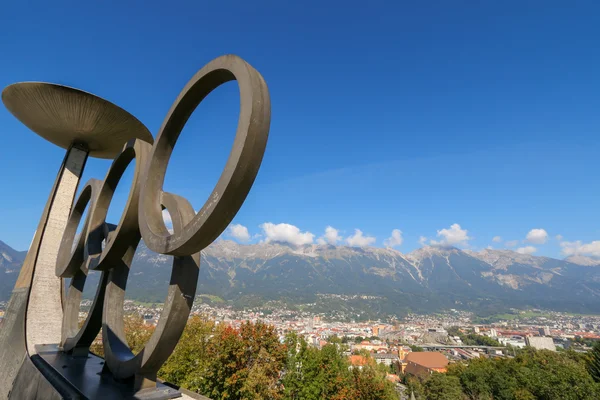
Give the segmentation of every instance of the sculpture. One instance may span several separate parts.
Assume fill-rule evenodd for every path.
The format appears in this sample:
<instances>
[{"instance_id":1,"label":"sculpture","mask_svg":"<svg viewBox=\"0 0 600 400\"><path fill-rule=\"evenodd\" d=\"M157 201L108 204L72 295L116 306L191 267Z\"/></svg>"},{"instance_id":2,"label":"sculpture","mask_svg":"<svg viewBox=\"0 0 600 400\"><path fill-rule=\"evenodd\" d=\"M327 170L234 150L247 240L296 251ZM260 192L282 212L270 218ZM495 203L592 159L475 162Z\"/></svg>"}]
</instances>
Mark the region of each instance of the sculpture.
<instances>
[{"instance_id":1,"label":"sculpture","mask_svg":"<svg viewBox=\"0 0 600 400\"><path fill-rule=\"evenodd\" d=\"M79 90L45 83L22 83L9 86L3 91L2 98L8 109L22 122L39 135L68 150L14 290L0 332L0 398L23 398L15 393L28 390L21 376L32 372L31 363L60 395L66 397L71 389L91 398L52 365L57 360L79 359L80 366L85 364L90 346L102 327L105 358L102 374L127 387L120 392L140 398L170 398L179 394L174 390L158 391L156 373L174 349L184 329L194 299L200 263L200 251L214 241L226 228L242 205L257 175L266 146L270 122L270 101L267 86L260 74L239 57L228 55L213 60L197 72L184 88L170 109L154 142L148 130L132 115L105 100ZM197 214L186 199L162 190L168 162L181 131L198 104L215 88L231 80L238 80L241 104L237 132L227 163L209 199ZM150 249L161 254L174 256L170 285L163 312L153 335L142 351L134 356L127 345L123 328L123 303L129 268L139 242L142 238ZM135 162L134 176L126 206L118 224L107 223L106 215L114 190L130 162ZM73 198L88 155L115 159L103 181L92 179L86 183L73 206ZM89 316L79 330L77 320L82 291L89 270L103 271ZM86 208L88 213L81 235L73 247L77 228ZM162 218L162 209L168 210L173 222L173 232L169 231ZM72 278L67 296L61 288L64 278Z\"/></svg>"}]
</instances>

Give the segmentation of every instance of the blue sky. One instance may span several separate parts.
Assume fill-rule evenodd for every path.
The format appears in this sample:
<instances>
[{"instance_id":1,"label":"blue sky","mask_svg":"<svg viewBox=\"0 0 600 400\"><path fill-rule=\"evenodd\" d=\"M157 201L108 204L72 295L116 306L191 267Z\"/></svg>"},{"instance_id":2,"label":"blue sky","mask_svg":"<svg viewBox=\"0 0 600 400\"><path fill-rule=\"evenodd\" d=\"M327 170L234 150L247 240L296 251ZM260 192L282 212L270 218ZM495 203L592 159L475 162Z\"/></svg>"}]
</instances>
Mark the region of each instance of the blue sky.
<instances>
[{"instance_id":1,"label":"blue sky","mask_svg":"<svg viewBox=\"0 0 600 400\"><path fill-rule=\"evenodd\" d=\"M19 81L40 80L75 86L107 98L136 115L156 135L164 117L182 87L199 68L220 54L239 54L262 73L270 89L272 108L270 137L263 165L254 187L234 223L247 228L250 241L279 239L299 243L326 241L357 245L394 246L405 253L432 241L479 249L492 246L557 257L573 253L600 255L599 170L600 85L599 4L593 1L419 2L210 2L22 2L6 2L0 8L0 87ZM27 249L64 151L38 138L1 107L0 112L0 239L18 249ZM235 132L240 102L236 82L231 82L213 92L197 109L181 136L169 167L165 188L186 197L199 209L221 173ZM83 179L103 177L110 163L91 159ZM128 190L123 184L117 192L110 214L117 217ZM245 240L245 230L239 226L224 235Z\"/></svg>"}]
</instances>

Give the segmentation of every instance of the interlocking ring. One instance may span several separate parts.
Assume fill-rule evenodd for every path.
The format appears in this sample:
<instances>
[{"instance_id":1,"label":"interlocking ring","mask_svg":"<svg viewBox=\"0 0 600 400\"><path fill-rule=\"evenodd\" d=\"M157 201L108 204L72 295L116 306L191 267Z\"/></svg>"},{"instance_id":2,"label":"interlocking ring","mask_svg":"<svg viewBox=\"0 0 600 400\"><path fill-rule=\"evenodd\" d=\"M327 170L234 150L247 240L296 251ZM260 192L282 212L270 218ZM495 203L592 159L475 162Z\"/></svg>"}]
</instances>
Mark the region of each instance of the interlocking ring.
<instances>
[{"instance_id":1,"label":"interlocking ring","mask_svg":"<svg viewBox=\"0 0 600 400\"><path fill-rule=\"evenodd\" d=\"M102 183L92 180L84 188L73 209L62 241L56 268L57 277L72 277L71 286L65 302L61 345L66 350L88 349L102 327L106 366L117 379L126 379L133 376L154 379L158 370L174 349L185 327L194 299L199 274L200 252L220 235L240 209L257 175L266 146L270 122L270 101L267 87L261 75L248 64L237 56L223 56L212 61L199 71L186 85L170 109L153 146L139 139L127 143L115 159ZM241 104L236 137L226 165L209 199L197 214L186 199L162 190L168 162L175 144L187 120L202 100L213 90L222 84L232 80L238 80ZM131 351L125 338L123 307L125 292L130 269L136 249L142 237L149 249L161 254L174 256L167 299L156 329L142 351L135 356ZM126 168L135 158L136 166L128 200L118 225L111 225L105 220L115 190ZM101 270L102 275L91 310L82 328L76 329L80 301L88 270ZM76 231L86 206L90 206L82 235L72 252ZM162 216L163 208L170 213L173 224L173 233L169 233Z\"/></svg>"},{"instance_id":2,"label":"interlocking ring","mask_svg":"<svg viewBox=\"0 0 600 400\"><path fill-rule=\"evenodd\" d=\"M86 353L101 328L101 310L104 294L105 282L106 278L102 275L94 301L83 326L79 329L78 322L79 308L88 271L87 262L84 256L84 245L88 229L90 216L89 210L93 209L95 201L101 186L101 182L95 179L90 179L85 185L71 212L62 240L57 260L56 271L57 276L72 278L69 290L64 303L63 317L61 331L61 346L65 352L81 348ZM77 229L86 208L88 208L88 213L76 246L71 252Z\"/></svg>"},{"instance_id":3,"label":"interlocking ring","mask_svg":"<svg viewBox=\"0 0 600 400\"><path fill-rule=\"evenodd\" d=\"M238 56L222 56L210 62L197 73L186 85L175 101L166 117L155 141L150 159L142 180L141 200L139 205L140 227L143 239L149 248L157 253L182 256L200 251L214 241L230 223L242 205L254 181L260 167L267 142L270 123L270 100L266 83L258 72ZM160 201L168 162L181 131L192 113L203 99L213 90L224 83L233 80L237 80L240 92L240 110L238 126L233 146L225 167L210 197L190 223L171 234L168 230L162 218Z\"/></svg>"},{"instance_id":4,"label":"interlocking ring","mask_svg":"<svg viewBox=\"0 0 600 400\"><path fill-rule=\"evenodd\" d=\"M78 198L73 207L64 232L57 258L57 262L55 272L58 277L65 278L70 278L74 276L81 267L84 262L84 250L88 229L91 212L88 213L76 246L73 250L73 245L78 227L86 208L92 209L95 199L100 191L101 181L94 179L90 179L84 186Z\"/></svg>"},{"instance_id":5,"label":"interlocking ring","mask_svg":"<svg viewBox=\"0 0 600 400\"><path fill-rule=\"evenodd\" d=\"M139 179L143 165L150 151L151 145L139 139L128 142L120 153L114 160L103 182L93 179L85 185L72 211L65 230L57 259L56 274L61 277L73 277L64 304L61 343L64 352L79 349L87 350L101 329L106 285L108 281L108 274L104 269L108 269L124 256L131 244L137 245L141 237L137 217L137 205L139 193ZM105 221L106 215L115 190L127 167L135 159L136 164L130 194L119 224L115 229ZM90 311L82 327L78 329L78 313L84 287L89 269L103 270ZM71 252L77 228L85 209L89 204L88 214L75 250ZM122 241L117 245L113 245L117 239ZM101 249L104 241L105 248Z\"/></svg>"},{"instance_id":6,"label":"interlocking ring","mask_svg":"<svg viewBox=\"0 0 600 400\"><path fill-rule=\"evenodd\" d=\"M123 150L114 160L105 178L94 207L90 214L89 231L85 245L86 255L90 257L90 269L97 270L108 270L114 264L120 262L132 242L141 239L138 220L138 208L141 174L145 166L151 148L150 144L140 140L133 140L126 144ZM134 174L128 199L119 222L109 240L104 241L106 246L102 249L102 240L105 235L107 213L115 190L127 167L135 158L135 165Z\"/></svg>"},{"instance_id":7,"label":"interlocking ring","mask_svg":"<svg viewBox=\"0 0 600 400\"><path fill-rule=\"evenodd\" d=\"M156 380L156 373L171 354L183 332L190 313L195 295L200 265L200 252L187 256L174 256L167 298L157 326L151 337L142 350L135 356L131 351L126 340L123 321L123 309L125 290L131 262L136 248L132 246L123 260L111 270L105 298L104 315L102 327L105 361L115 378L122 379L135 375L144 375ZM178 232L195 217L194 209L188 201L181 197L164 192L160 206L166 208L172 218L174 231Z\"/></svg>"}]
</instances>

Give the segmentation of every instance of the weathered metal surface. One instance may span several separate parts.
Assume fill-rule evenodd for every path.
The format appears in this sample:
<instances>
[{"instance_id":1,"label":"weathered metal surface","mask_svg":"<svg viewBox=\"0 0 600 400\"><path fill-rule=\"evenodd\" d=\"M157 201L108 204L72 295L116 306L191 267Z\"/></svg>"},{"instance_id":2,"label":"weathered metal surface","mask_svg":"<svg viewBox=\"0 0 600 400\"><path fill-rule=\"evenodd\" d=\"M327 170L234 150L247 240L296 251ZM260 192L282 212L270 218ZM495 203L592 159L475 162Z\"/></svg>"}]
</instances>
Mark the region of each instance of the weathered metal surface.
<instances>
[{"instance_id":1,"label":"weathered metal surface","mask_svg":"<svg viewBox=\"0 0 600 400\"><path fill-rule=\"evenodd\" d=\"M80 399L84 398L79 391L74 388L66 379L58 374L55 369L51 367L41 359L37 354L29 358L25 358L17 376L8 398L16 400L25 400L42 399L46 400L71 399Z\"/></svg>"},{"instance_id":2,"label":"weathered metal surface","mask_svg":"<svg viewBox=\"0 0 600 400\"><path fill-rule=\"evenodd\" d=\"M146 128L134 117L111 103L85 92L52 84L26 83L8 86L3 93L3 100L11 112L39 135L68 150L17 283L4 325L9 329L0 333L0 381L10 387L16 381L24 394L40 398L41 394L23 379L19 368L37 368L45 378L41 391L49 383L56 388L74 384L83 394L90 386L98 389L89 398L100 398L98 393L109 394L118 389L142 398L168 398L158 390L164 387L157 379L156 373L172 352L181 336L190 313L199 274L200 252L221 234L241 207L257 175L266 146L270 122L270 101L267 87L261 75L242 59L231 55L217 58L200 70L186 85L166 116L155 143ZM241 107L236 136L227 163L209 199L197 214L186 199L162 190L164 178L173 148L187 120L198 105L213 89L230 80L237 80L240 88ZM142 236L150 249L162 254L174 256L169 290L157 328L142 351L134 355L127 344L123 327L123 303L131 262ZM72 211L73 197L89 150L91 156L115 158L103 182L91 180L84 188ZM105 221L112 197L127 166L135 160L135 169L128 200L118 225ZM82 327L78 328L77 319L81 297L89 269L102 270L102 275L92 307ZM106 364L92 363L88 350L101 325ZM68 297L61 298L61 282L64 277L72 277ZM87 207L89 215L74 248L76 229ZM173 231L169 232L162 218L162 209L168 210L173 222ZM184 393L185 398L206 399L201 396ZM42 311L53 317L45 321L41 321ZM8 396L7 391L0 387L0 399ZM4 359L14 361L13 369L5 364ZM44 362L34 353L41 348ZM41 304L43 297L51 299L50 304ZM15 344L14 351L5 350L11 343Z\"/></svg>"},{"instance_id":3,"label":"weathered metal surface","mask_svg":"<svg viewBox=\"0 0 600 400\"><path fill-rule=\"evenodd\" d=\"M13 84L5 88L2 93L2 100L9 111L26 126L45 139L65 149L69 149L74 144L82 144L87 148L91 157L111 159L121 151L123 144L131 139L137 138L151 142L152 136L146 127L136 118L126 111L110 102L92 94L73 88L56 84L41 82L22 82Z\"/></svg>"},{"instance_id":4,"label":"weathered metal surface","mask_svg":"<svg viewBox=\"0 0 600 400\"><path fill-rule=\"evenodd\" d=\"M181 397L180 391L169 386L159 383L155 390L144 393L136 393L132 386L126 382L116 382L110 374L103 373L104 360L92 354L85 357L74 357L64 352L58 352L56 346L49 345L47 346L38 346L38 355L52 370L57 372L61 379L70 383L72 389L80 393L82 398L91 399L106 399L117 400L126 399L153 400L163 400Z\"/></svg>"},{"instance_id":5,"label":"weathered metal surface","mask_svg":"<svg viewBox=\"0 0 600 400\"><path fill-rule=\"evenodd\" d=\"M106 291L103 326L103 339L106 364L117 378L124 378L136 375L141 379L156 380L156 374L162 365L173 351L186 325L195 295L200 263L200 252L187 256L174 256L168 294L158 324L151 337L142 350L134 357L126 342L125 333L123 329L123 307L126 285L130 267L135 250L133 246L120 265L115 265L111 271ZM165 194L161 205L166 208L172 217L174 231L181 230L184 225L190 222L195 214L192 206L187 200L175 195Z\"/></svg>"},{"instance_id":6,"label":"weathered metal surface","mask_svg":"<svg viewBox=\"0 0 600 400\"><path fill-rule=\"evenodd\" d=\"M88 229L84 234L86 238L85 254L91 258L89 268L95 270L108 270L121 260L131 246L136 246L141 237L138 220L138 207L141 176L151 150L151 144L140 140L135 140L127 143L114 160L103 182L94 204L90 211L90 223ZM101 242L106 237L106 217L114 192L127 168L131 162L135 162L135 168L128 198L121 217L111 234L110 239L106 241L104 249Z\"/></svg>"},{"instance_id":7,"label":"weathered metal surface","mask_svg":"<svg viewBox=\"0 0 600 400\"><path fill-rule=\"evenodd\" d=\"M260 167L266 146L270 124L270 98L265 81L257 71L239 57L229 55L217 58L198 71L186 85L170 109L157 136L147 168L142 181L142 189L140 205L140 225L142 236L148 248L160 254L177 255L189 255L204 249L218 237L230 223L243 203L254 181ZM163 193L163 185L168 163L177 140L188 119L199 104L209 93L219 86L231 80L237 80L240 91L240 112L237 130L232 149L223 171L213 191L206 202L191 222L181 231L169 232L162 218L160 200Z\"/></svg>"}]
</instances>

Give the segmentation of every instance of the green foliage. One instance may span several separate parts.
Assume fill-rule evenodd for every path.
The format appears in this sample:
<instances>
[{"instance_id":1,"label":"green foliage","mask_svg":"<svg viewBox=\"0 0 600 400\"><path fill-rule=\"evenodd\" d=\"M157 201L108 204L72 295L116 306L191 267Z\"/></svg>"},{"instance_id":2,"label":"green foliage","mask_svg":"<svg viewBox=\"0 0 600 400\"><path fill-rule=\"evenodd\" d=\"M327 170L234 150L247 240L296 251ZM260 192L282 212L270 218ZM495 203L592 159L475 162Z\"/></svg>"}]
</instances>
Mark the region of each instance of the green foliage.
<instances>
[{"instance_id":1,"label":"green foliage","mask_svg":"<svg viewBox=\"0 0 600 400\"><path fill-rule=\"evenodd\" d=\"M397 400L392 383L386 380L387 368L380 369L371 358L369 363L361 369L351 367L343 352L343 346L328 344L320 350L308 346L305 340L294 333L290 333L286 338L286 345L288 352L285 374L282 381L284 388L284 400L320 400L324 399L343 400Z\"/></svg>"},{"instance_id":2,"label":"green foliage","mask_svg":"<svg viewBox=\"0 0 600 400\"><path fill-rule=\"evenodd\" d=\"M134 354L138 354L143 348L150 338L155 329L154 326L144 324L144 320L138 315L127 315L124 319L124 331L127 343ZM104 350L100 341L91 345L90 350L93 353L104 358ZM102 331L99 332L99 338L102 334Z\"/></svg>"},{"instance_id":3,"label":"green foliage","mask_svg":"<svg viewBox=\"0 0 600 400\"><path fill-rule=\"evenodd\" d=\"M453 326L447 329L447 331L449 336L459 336L459 338L462 334L459 327L455 326Z\"/></svg>"},{"instance_id":4,"label":"green foliage","mask_svg":"<svg viewBox=\"0 0 600 400\"><path fill-rule=\"evenodd\" d=\"M409 345L409 346L413 352L422 352L425 350L421 347L416 345Z\"/></svg>"},{"instance_id":5,"label":"green foliage","mask_svg":"<svg viewBox=\"0 0 600 400\"><path fill-rule=\"evenodd\" d=\"M595 382L600 382L600 342L597 342L590 353L587 361L586 359L587 369L590 375L591 375Z\"/></svg>"},{"instance_id":6,"label":"green foliage","mask_svg":"<svg viewBox=\"0 0 600 400\"><path fill-rule=\"evenodd\" d=\"M173 353L163 366L159 372L159 376L163 379L169 382L175 382L179 385L193 391L198 391L204 387L204 373L207 366L207 347L216 327L213 322L196 316L193 316L188 322L181 338Z\"/></svg>"},{"instance_id":7,"label":"green foliage","mask_svg":"<svg viewBox=\"0 0 600 400\"><path fill-rule=\"evenodd\" d=\"M390 368L375 363L368 353L361 353L368 361L362 368L352 368L344 352L346 347L336 338L320 350L307 344L305 340L293 332L281 344L273 327L260 323L244 323L238 329L213 323L200 317L192 317L188 323L180 341L169 359L159 372L159 377L217 400L397 400L394 385L385 378ZM596 345L590 355L571 351L555 352L526 348L519 351L514 358L482 358L450 365L446 374L435 373L423 379L410 376L404 377L404 383L417 399L448 400L516 400L553 399L578 400L600 398L600 345ZM152 333L152 328L144 325L141 317L125 319L125 331L128 343L134 352L140 352Z\"/></svg>"},{"instance_id":8,"label":"green foliage","mask_svg":"<svg viewBox=\"0 0 600 400\"><path fill-rule=\"evenodd\" d=\"M426 382L424 386L426 397L429 400L458 400L464 398L460 380L458 377L450 375L438 373L434 373Z\"/></svg>"},{"instance_id":9,"label":"green foliage","mask_svg":"<svg viewBox=\"0 0 600 400\"><path fill-rule=\"evenodd\" d=\"M559 399L578 400L599 398L598 387L587 372L582 362L565 353L557 353L545 350L537 351L531 348L525 348L514 358L475 359L470 361L468 365L456 364L449 367L447 375L457 377L460 381L463 393L470 399L518 400L533 399Z\"/></svg>"},{"instance_id":10,"label":"green foliage","mask_svg":"<svg viewBox=\"0 0 600 400\"><path fill-rule=\"evenodd\" d=\"M386 372L379 370L370 365L368 365L359 370L360 369L352 369L352 381L355 393L354 399L361 400L392 400L397 399L393 386L390 382L386 380Z\"/></svg>"},{"instance_id":11,"label":"green foliage","mask_svg":"<svg viewBox=\"0 0 600 400\"><path fill-rule=\"evenodd\" d=\"M213 399L280 399L278 382L279 372L283 369L285 358L285 346L280 343L273 327L260 322L255 323L247 322L241 325L239 329L218 326L212 339L207 343L206 350L207 362L200 392Z\"/></svg>"},{"instance_id":12,"label":"green foliage","mask_svg":"<svg viewBox=\"0 0 600 400\"><path fill-rule=\"evenodd\" d=\"M159 372L159 377L185 388L205 395L215 400L222 399L242 399L246 400L281 399L281 386L279 380L280 371L283 369L286 357L285 345L280 343L273 327L259 322L255 324L248 322L242 324L239 329L221 325L216 325L212 322L198 317L192 317L188 323L180 341L171 356Z\"/></svg>"},{"instance_id":13,"label":"green foliage","mask_svg":"<svg viewBox=\"0 0 600 400\"><path fill-rule=\"evenodd\" d=\"M403 382L407 387L407 393L414 393L416 399L425 399L425 389L420 379L411 375L404 376Z\"/></svg>"},{"instance_id":14,"label":"green foliage","mask_svg":"<svg viewBox=\"0 0 600 400\"><path fill-rule=\"evenodd\" d=\"M449 336L458 336L465 345L474 345L500 347L502 347L502 344L495 340L489 337L473 333L467 334L462 333L458 327L454 326L455 327L449 327L447 331Z\"/></svg>"},{"instance_id":15,"label":"green foliage","mask_svg":"<svg viewBox=\"0 0 600 400\"><path fill-rule=\"evenodd\" d=\"M489 337L481 335L475 334L469 334L461 337L462 342L466 345L474 345L487 346L502 347L502 344L495 340Z\"/></svg>"}]
</instances>

